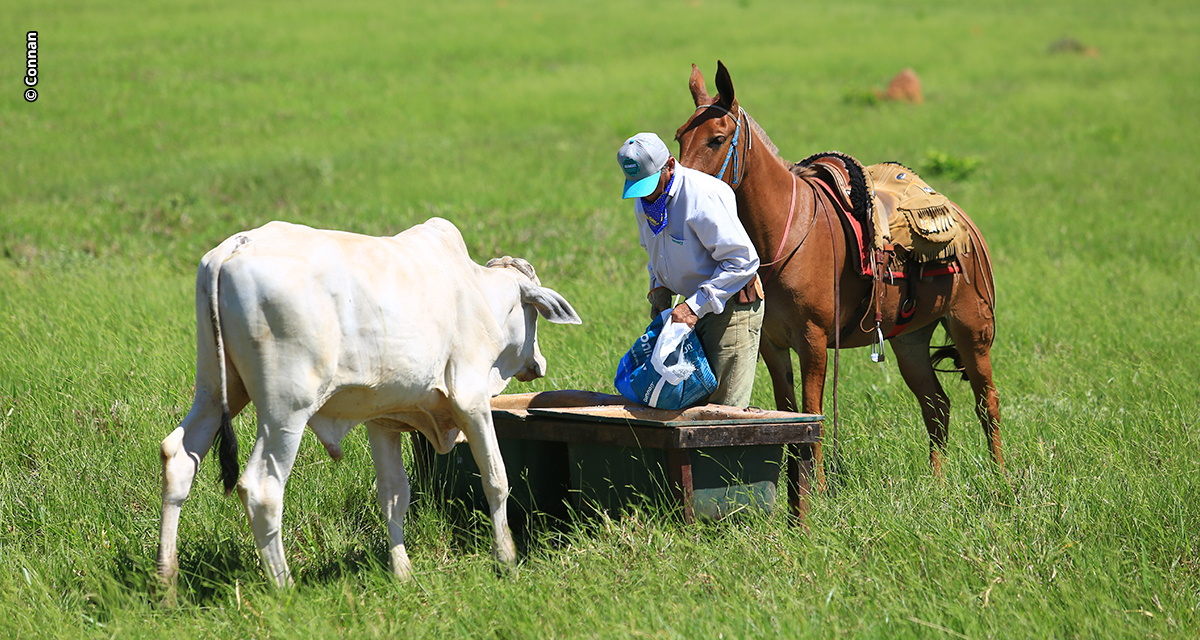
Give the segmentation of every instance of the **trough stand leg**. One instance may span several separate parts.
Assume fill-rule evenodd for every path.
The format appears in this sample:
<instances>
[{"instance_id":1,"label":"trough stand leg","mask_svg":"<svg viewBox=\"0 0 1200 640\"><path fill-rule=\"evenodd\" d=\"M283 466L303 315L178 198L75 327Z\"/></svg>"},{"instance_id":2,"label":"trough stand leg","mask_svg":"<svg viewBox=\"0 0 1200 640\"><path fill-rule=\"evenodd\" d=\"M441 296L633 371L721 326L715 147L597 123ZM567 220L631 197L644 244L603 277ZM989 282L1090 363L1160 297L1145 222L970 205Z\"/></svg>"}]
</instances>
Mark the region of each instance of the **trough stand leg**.
<instances>
[{"instance_id":1,"label":"trough stand leg","mask_svg":"<svg viewBox=\"0 0 1200 640\"><path fill-rule=\"evenodd\" d=\"M801 443L788 445L787 485L788 489L788 498L791 515L794 523L803 527L807 526L805 522L809 511L809 497L811 493L811 481L814 465L813 461L814 449L813 444Z\"/></svg>"},{"instance_id":2,"label":"trough stand leg","mask_svg":"<svg viewBox=\"0 0 1200 640\"><path fill-rule=\"evenodd\" d=\"M693 483L690 454L688 449L667 448L667 461L672 484L672 491L677 502L682 508L685 524L692 524L695 520L693 504Z\"/></svg>"}]
</instances>

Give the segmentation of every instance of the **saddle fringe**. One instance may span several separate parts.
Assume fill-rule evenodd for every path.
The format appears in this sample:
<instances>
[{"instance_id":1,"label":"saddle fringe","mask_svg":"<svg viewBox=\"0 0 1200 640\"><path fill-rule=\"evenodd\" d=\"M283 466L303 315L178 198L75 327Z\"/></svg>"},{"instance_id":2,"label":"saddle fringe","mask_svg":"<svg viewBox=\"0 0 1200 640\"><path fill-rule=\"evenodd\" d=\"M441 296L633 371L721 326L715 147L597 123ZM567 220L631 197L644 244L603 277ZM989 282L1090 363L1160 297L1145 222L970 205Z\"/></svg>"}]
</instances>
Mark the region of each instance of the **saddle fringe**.
<instances>
[{"instance_id":1,"label":"saddle fringe","mask_svg":"<svg viewBox=\"0 0 1200 640\"><path fill-rule=\"evenodd\" d=\"M945 196L932 188L912 170L898 162L884 162L868 167L876 191L889 194L897 204L887 223L894 243L906 250L912 260L922 264L947 259L970 251L969 238L958 207Z\"/></svg>"}]
</instances>

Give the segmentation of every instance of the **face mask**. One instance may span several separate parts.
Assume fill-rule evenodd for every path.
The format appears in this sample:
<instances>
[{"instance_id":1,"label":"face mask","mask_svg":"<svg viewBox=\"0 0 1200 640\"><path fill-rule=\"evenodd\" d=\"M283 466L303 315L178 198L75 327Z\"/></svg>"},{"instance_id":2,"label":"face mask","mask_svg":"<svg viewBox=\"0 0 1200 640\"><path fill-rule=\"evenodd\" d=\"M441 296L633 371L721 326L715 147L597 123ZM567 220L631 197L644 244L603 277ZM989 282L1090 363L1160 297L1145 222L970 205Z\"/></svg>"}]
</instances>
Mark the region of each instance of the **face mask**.
<instances>
[{"instance_id":1,"label":"face mask","mask_svg":"<svg viewBox=\"0 0 1200 640\"><path fill-rule=\"evenodd\" d=\"M649 227L655 235L658 235L665 226L667 222L667 213L666 209L670 191L674 181L674 174L672 176L663 192L656 201L650 203L644 198L642 198L642 207Z\"/></svg>"}]
</instances>

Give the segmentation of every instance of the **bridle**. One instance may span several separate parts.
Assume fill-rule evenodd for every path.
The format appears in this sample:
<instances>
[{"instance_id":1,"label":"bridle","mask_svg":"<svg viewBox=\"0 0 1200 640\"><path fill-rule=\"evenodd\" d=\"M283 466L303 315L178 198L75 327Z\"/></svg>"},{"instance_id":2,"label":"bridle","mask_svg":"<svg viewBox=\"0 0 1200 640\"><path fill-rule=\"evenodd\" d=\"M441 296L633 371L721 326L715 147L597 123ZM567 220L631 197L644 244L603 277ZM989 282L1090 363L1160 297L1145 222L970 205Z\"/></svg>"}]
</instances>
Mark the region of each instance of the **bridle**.
<instances>
[{"instance_id":1,"label":"bridle","mask_svg":"<svg viewBox=\"0 0 1200 640\"><path fill-rule=\"evenodd\" d=\"M735 131L730 141L730 145L721 168L715 177L721 180L725 180L725 173L732 161L731 181L726 182L735 189L744 176L745 168L745 160L753 146L753 135L748 131L744 151L738 149L743 120L747 119L744 109L738 106L738 112L736 116L728 109L716 103L698 106L694 115L702 110L712 108L722 111L725 116L735 118Z\"/></svg>"},{"instance_id":2,"label":"bridle","mask_svg":"<svg viewBox=\"0 0 1200 640\"><path fill-rule=\"evenodd\" d=\"M726 181L734 190L745 176L746 166L746 159L753 147L753 131L748 131L744 151L738 149L743 120L747 121L747 129L749 129L749 117L740 105L736 116L728 109L716 103L698 106L692 118L702 110L714 108L735 119L736 125L729 147L721 168L715 177L724 181L725 173L732 161L733 167L730 181ZM764 267L770 267L763 281L764 286L769 281L784 258L783 253L791 228L795 211L797 178L793 175L791 196L785 228L772 262L760 263L760 270ZM799 243L788 255L789 259L799 248ZM814 209L814 215L809 224L809 231L817 214ZM809 234L806 230L804 238Z\"/></svg>"}]
</instances>

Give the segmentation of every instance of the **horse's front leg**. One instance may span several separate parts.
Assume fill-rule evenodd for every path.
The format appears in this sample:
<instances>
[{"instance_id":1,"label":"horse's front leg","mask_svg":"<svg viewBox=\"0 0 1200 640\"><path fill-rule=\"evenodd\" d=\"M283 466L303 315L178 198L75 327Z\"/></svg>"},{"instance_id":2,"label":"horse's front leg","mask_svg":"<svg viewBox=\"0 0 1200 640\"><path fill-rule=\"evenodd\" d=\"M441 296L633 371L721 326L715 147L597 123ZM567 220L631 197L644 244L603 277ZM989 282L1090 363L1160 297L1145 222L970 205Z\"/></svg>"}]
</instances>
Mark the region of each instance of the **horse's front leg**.
<instances>
[{"instance_id":1,"label":"horse's front leg","mask_svg":"<svg viewBox=\"0 0 1200 640\"><path fill-rule=\"evenodd\" d=\"M789 511L796 522L802 524L807 515L809 504L808 498L811 492L811 479L813 471L814 449L816 445L795 443L788 445L787 484ZM760 353L771 377L777 410L796 412L797 408L795 393L793 368L790 355L790 347L779 344L768 337L765 332L760 344Z\"/></svg>"},{"instance_id":2,"label":"horse's front leg","mask_svg":"<svg viewBox=\"0 0 1200 640\"><path fill-rule=\"evenodd\" d=\"M811 326L799 343L792 346L798 354L801 370L801 405L803 413L816 414L823 414L823 394L827 364L826 336ZM823 465L823 446L821 442L812 446L812 464L815 469L818 490L824 492L827 488L827 481Z\"/></svg>"},{"instance_id":3,"label":"horse's front leg","mask_svg":"<svg viewBox=\"0 0 1200 640\"><path fill-rule=\"evenodd\" d=\"M770 374L777 410L794 412L798 410L795 393L793 368L790 356L790 348L786 345L781 345L770 339L764 332L760 345L760 354Z\"/></svg>"}]
</instances>

